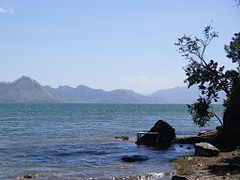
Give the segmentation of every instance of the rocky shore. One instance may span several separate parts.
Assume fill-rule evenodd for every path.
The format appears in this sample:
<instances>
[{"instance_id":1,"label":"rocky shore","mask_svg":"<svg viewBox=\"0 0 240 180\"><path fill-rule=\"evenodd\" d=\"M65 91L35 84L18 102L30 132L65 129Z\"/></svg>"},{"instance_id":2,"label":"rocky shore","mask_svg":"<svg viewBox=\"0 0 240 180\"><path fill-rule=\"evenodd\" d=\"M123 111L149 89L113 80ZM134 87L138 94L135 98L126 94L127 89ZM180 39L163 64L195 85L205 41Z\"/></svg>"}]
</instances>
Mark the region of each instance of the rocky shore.
<instances>
[{"instance_id":1,"label":"rocky shore","mask_svg":"<svg viewBox=\"0 0 240 180\"><path fill-rule=\"evenodd\" d=\"M222 127L218 127L218 130L206 131L202 131L196 136L180 137L176 137L174 128L173 128L167 123L161 120L159 120L150 130L141 137L138 137L138 141L136 143L139 145L155 146L168 147L165 145L178 144L181 148L182 144L195 144L195 155L193 156L187 154L181 158L173 161L172 162L177 164L177 169L175 175L171 179L178 180L182 179L197 180L211 180L234 179L240 179L240 151L239 146L237 150L224 152L215 147L217 141L219 130L221 131ZM155 132L154 134L151 132Z\"/></svg>"},{"instance_id":2,"label":"rocky shore","mask_svg":"<svg viewBox=\"0 0 240 180\"><path fill-rule=\"evenodd\" d=\"M177 175L186 177L189 180L221 180L225 179L238 180L240 179L240 150L234 150L236 151L226 152L222 152L217 156L213 157L187 156L185 156L179 159L175 160L171 161L177 164L177 169L176 173Z\"/></svg>"},{"instance_id":3,"label":"rocky shore","mask_svg":"<svg viewBox=\"0 0 240 180\"><path fill-rule=\"evenodd\" d=\"M205 131L201 132L196 136L180 137L176 137L171 143L178 144L195 144L195 155L191 156L187 154L181 158L171 161L177 164L176 174L189 180L221 180L225 179L230 180L240 180L240 148L233 151L224 152L220 152L220 151L216 154L211 155L209 158L207 154L202 155L198 152L197 147L198 144L204 144L214 143L217 136L217 130L210 131Z\"/></svg>"},{"instance_id":4,"label":"rocky shore","mask_svg":"<svg viewBox=\"0 0 240 180\"><path fill-rule=\"evenodd\" d=\"M170 143L174 144L193 144L201 142L204 142L213 143L217 135L217 130L214 130L210 131L203 131L199 132L197 136L191 136L177 137Z\"/></svg>"}]
</instances>

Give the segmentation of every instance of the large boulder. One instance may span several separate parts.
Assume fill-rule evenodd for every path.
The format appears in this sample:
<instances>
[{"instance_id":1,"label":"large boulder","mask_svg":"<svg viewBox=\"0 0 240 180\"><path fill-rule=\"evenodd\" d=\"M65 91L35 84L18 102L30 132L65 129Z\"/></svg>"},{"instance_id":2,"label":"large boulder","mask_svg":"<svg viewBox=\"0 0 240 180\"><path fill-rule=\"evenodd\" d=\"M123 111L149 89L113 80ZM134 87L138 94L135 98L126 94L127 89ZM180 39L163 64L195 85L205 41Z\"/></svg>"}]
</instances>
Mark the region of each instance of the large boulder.
<instances>
[{"instance_id":1,"label":"large boulder","mask_svg":"<svg viewBox=\"0 0 240 180\"><path fill-rule=\"evenodd\" d=\"M209 143L205 142L200 142L202 143L196 143L195 146L195 156L203 156L205 157L218 156L220 152L219 149L216 148L216 147Z\"/></svg>"},{"instance_id":2,"label":"large boulder","mask_svg":"<svg viewBox=\"0 0 240 180\"><path fill-rule=\"evenodd\" d=\"M129 137L127 136L115 136L115 139L124 141L128 141L129 139Z\"/></svg>"},{"instance_id":3,"label":"large boulder","mask_svg":"<svg viewBox=\"0 0 240 180\"><path fill-rule=\"evenodd\" d=\"M159 134L147 134L138 139L137 144L142 145L156 146L157 145L166 145L170 144L172 140L176 137L175 133L175 129L166 122L162 121L163 120L158 120L152 128L151 128L149 132L156 132Z\"/></svg>"}]
</instances>

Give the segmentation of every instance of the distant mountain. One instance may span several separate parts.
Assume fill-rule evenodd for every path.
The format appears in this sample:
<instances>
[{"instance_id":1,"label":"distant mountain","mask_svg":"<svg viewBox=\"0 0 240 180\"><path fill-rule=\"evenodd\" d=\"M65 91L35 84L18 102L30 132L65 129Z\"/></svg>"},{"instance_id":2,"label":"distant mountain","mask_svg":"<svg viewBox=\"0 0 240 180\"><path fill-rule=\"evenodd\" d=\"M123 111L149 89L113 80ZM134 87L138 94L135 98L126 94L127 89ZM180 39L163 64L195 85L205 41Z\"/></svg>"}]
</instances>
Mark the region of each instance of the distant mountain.
<instances>
[{"instance_id":1,"label":"distant mountain","mask_svg":"<svg viewBox=\"0 0 240 180\"><path fill-rule=\"evenodd\" d=\"M169 89L161 90L159 90L149 95L151 97L156 97L161 98L164 103L179 104L190 104L196 102L196 101L199 97L201 94L198 88L198 86L192 86L191 88L187 88L187 86L183 86L185 87L177 87ZM222 103L225 97L224 93L220 93L219 95L220 97L219 103Z\"/></svg>"},{"instance_id":2,"label":"distant mountain","mask_svg":"<svg viewBox=\"0 0 240 180\"><path fill-rule=\"evenodd\" d=\"M56 101L54 97L47 91L37 82L28 77L24 76L19 79L11 83L7 83L3 82L0 83L0 102L54 102Z\"/></svg>"},{"instance_id":3,"label":"distant mountain","mask_svg":"<svg viewBox=\"0 0 240 180\"><path fill-rule=\"evenodd\" d=\"M81 103L161 103L161 99L159 98L154 98L142 95L139 94L131 90L120 89L111 91L106 91L99 89L93 89L86 86L81 85L75 88L74 88L67 86L61 86L58 88L52 88L48 86L43 87L56 98L58 102L62 102Z\"/></svg>"},{"instance_id":4,"label":"distant mountain","mask_svg":"<svg viewBox=\"0 0 240 180\"><path fill-rule=\"evenodd\" d=\"M63 103L126 103L165 104L189 104L195 102L198 97L199 97L200 93L197 86L193 86L193 87L189 89L186 87L177 87L170 89L163 90L159 90L153 93L148 96L142 95L137 93L132 90L123 89L119 89L110 91L105 91L101 89L93 89L84 85L80 85L75 88L67 86L61 86L57 88L53 88L50 86L42 86L36 81L28 77L24 76L11 83L0 82L0 102L31 102L38 103L36 102ZM224 97L223 92L220 96L220 102L222 102Z\"/></svg>"},{"instance_id":5,"label":"distant mountain","mask_svg":"<svg viewBox=\"0 0 240 180\"><path fill-rule=\"evenodd\" d=\"M38 102L75 103L161 103L161 98L154 98L142 95L135 92L131 90L120 89L111 91L106 91L99 89L93 89L89 87L81 85L75 88L67 86L61 86L57 88L53 88L49 86L42 86L36 81L28 77L24 76L19 79L11 83L7 83L3 82L0 83L0 102Z\"/></svg>"},{"instance_id":6,"label":"distant mountain","mask_svg":"<svg viewBox=\"0 0 240 180\"><path fill-rule=\"evenodd\" d=\"M103 90L95 89L90 88L86 86L81 85L75 88L74 88L67 86L61 86L57 88L52 88L49 86L48 86L43 87L49 92L56 98L58 102L63 102L80 103L95 102L99 102L98 98L103 94L105 93Z\"/></svg>"}]
</instances>

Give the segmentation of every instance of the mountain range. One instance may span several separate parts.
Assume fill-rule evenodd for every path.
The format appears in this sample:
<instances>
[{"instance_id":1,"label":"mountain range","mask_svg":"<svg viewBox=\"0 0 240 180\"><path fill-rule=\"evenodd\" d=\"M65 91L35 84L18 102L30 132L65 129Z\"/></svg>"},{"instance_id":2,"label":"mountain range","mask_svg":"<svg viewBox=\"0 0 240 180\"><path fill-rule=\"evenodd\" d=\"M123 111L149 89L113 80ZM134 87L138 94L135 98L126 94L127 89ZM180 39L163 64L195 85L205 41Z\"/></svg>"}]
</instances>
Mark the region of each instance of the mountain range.
<instances>
[{"instance_id":1,"label":"mountain range","mask_svg":"<svg viewBox=\"0 0 240 180\"><path fill-rule=\"evenodd\" d=\"M147 96L143 95L137 93L132 90L124 89L120 89L109 91L105 91L101 89L93 89L84 85L80 85L75 88L67 86L60 86L57 88L53 88L50 86L43 86L36 81L26 76L22 76L22 77L10 83L8 82L0 82L0 102L27 103L135 103L158 104L182 104L193 103L199 96L199 91L197 87L194 87L189 89L186 87L178 87L170 89L163 90L159 90Z\"/></svg>"}]
</instances>

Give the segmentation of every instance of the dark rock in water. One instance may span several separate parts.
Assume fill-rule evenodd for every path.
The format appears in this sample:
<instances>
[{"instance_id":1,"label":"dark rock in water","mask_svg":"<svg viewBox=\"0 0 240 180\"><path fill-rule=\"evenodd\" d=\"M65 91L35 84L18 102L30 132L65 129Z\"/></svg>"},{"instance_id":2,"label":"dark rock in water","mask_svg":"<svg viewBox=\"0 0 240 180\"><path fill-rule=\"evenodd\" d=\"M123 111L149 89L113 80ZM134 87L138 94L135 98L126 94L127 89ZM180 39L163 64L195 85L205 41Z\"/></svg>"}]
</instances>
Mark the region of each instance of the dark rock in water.
<instances>
[{"instance_id":1,"label":"dark rock in water","mask_svg":"<svg viewBox=\"0 0 240 180\"><path fill-rule=\"evenodd\" d=\"M115 139L118 139L124 141L128 141L129 139L129 137L127 136L116 136Z\"/></svg>"},{"instance_id":2,"label":"dark rock in water","mask_svg":"<svg viewBox=\"0 0 240 180\"><path fill-rule=\"evenodd\" d=\"M158 134L147 134L138 139L137 144L142 145L156 146L157 145L165 145L170 144L172 140L176 137L175 133L175 129L168 124L168 123L161 120L158 120L155 125L151 128L149 132L158 132Z\"/></svg>"},{"instance_id":3,"label":"dark rock in water","mask_svg":"<svg viewBox=\"0 0 240 180\"><path fill-rule=\"evenodd\" d=\"M182 147L184 146L180 144L179 147L183 148Z\"/></svg>"},{"instance_id":4,"label":"dark rock in water","mask_svg":"<svg viewBox=\"0 0 240 180\"><path fill-rule=\"evenodd\" d=\"M179 176L178 175L174 175L171 180L189 180L185 177Z\"/></svg>"},{"instance_id":5,"label":"dark rock in water","mask_svg":"<svg viewBox=\"0 0 240 180\"><path fill-rule=\"evenodd\" d=\"M35 176L29 175L24 175L24 178L29 179L33 178Z\"/></svg>"},{"instance_id":6,"label":"dark rock in water","mask_svg":"<svg viewBox=\"0 0 240 180\"><path fill-rule=\"evenodd\" d=\"M209 157L214 156L218 156L220 152L219 149L216 148L216 147L209 143L203 142L201 143L196 143L195 146L195 156L204 156Z\"/></svg>"},{"instance_id":7,"label":"dark rock in water","mask_svg":"<svg viewBox=\"0 0 240 180\"><path fill-rule=\"evenodd\" d=\"M190 150L191 150L191 147L188 147L185 149Z\"/></svg>"},{"instance_id":8,"label":"dark rock in water","mask_svg":"<svg viewBox=\"0 0 240 180\"><path fill-rule=\"evenodd\" d=\"M130 162L143 161L147 161L148 159L148 157L147 156L133 155L131 156L126 156L122 157L122 161L126 162Z\"/></svg>"},{"instance_id":9,"label":"dark rock in water","mask_svg":"<svg viewBox=\"0 0 240 180\"><path fill-rule=\"evenodd\" d=\"M16 178L19 180L34 179L55 179L61 177L61 175L53 173L54 174L44 173L34 173L32 174L27 174L23 176L19 177Z\"/></svg>"}]
</instances>

